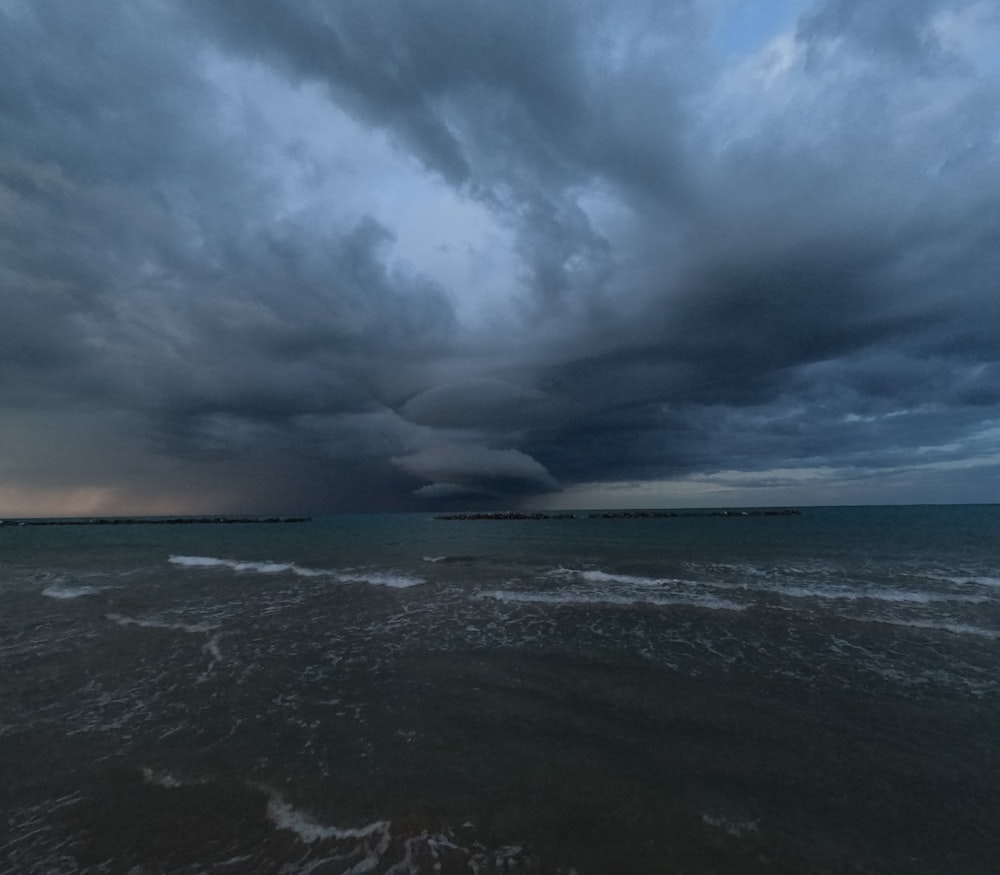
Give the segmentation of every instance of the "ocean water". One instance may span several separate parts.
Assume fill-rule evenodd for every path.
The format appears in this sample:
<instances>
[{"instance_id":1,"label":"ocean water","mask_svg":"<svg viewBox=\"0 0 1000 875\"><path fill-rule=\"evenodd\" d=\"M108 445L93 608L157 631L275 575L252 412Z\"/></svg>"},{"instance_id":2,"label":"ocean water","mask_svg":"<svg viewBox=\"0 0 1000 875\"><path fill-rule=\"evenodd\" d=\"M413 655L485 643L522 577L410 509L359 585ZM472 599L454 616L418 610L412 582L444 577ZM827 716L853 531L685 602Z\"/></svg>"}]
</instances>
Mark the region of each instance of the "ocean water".
<instances>
[{"instance_id":1,"label":"ocean water","mask_svg":"<svg viewBox=\"0 0 1000 875\"><path fill-rule=\"evenodd\" d=\"M0 873L27 873L531 873L996 873L1000 862L1000 506L804 509L801 516L697 517L640 520L440 521L425 515L338 515L295 524L1 527L0 545Z\"/></svg>"}]
</instances>

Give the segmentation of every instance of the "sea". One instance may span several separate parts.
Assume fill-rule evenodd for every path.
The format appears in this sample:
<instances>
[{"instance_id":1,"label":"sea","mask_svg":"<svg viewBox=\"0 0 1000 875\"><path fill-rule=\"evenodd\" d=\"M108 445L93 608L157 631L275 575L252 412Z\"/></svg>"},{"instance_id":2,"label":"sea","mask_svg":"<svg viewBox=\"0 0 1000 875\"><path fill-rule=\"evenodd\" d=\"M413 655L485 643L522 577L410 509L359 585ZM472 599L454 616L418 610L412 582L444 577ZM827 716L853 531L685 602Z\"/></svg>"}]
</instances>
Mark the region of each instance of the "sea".
<instances>
[{"instance_id":1,"label":"sea","mask_svg":"<svg viewBox=\"0 0 1000 875\"><path fill-rule=\"evenodd\" d=\"M0 526L0 872L145 875L507 873L722 875L726 873L983 873L1000 872L1000 505L803 508L799 514L730 513L626 518L575 511L572 518L441 520L430 514L331 515L290 523Z\"/></svg>"}]
</instances>

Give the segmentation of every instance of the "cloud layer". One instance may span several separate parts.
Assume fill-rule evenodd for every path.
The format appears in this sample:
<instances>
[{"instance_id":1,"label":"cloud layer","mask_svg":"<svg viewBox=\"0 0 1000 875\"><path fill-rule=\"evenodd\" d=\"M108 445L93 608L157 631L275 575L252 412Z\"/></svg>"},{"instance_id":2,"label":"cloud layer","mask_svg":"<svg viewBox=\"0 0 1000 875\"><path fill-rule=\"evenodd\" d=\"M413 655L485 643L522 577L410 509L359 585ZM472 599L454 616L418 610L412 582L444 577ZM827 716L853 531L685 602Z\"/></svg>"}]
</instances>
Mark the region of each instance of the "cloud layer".
<instances>
[{"instance_id":1,"label":"cloud layer","mask_svg":"<svg viewBox=\"0 0 1000 875\"><path fill-rule=\"evenodd\" d=\"M986 0L921 0L906 7L886 0L768 3L652 2L248 2L236 5L136 0L90 5L5 0L0 14L0 512L388 508L528 502L643 504L989 500L997 478L1000 411L1000 12Z\"/></svg>"}]
</instances>

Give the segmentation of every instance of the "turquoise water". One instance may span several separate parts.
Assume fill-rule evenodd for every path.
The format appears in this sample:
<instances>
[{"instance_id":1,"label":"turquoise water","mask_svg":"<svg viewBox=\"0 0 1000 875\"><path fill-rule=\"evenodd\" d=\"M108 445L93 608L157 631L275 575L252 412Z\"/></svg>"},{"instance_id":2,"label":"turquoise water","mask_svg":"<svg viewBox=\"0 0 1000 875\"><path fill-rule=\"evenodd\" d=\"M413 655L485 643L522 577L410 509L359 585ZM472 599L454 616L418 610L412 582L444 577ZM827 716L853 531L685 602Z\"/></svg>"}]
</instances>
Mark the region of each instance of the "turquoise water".
<instances>
[{"instance_id":1,"label":"turquoise water","mask_svg":"<svg viewBox=\"0 0 1000 875\"><path fill-rule=\"evenodd\" d=\"M1000 855L1000 675L1000 506L805 509L801 516L445 522L422 515L337 515L302 524L0 528L0 803L8 829L0 841L0 872L174 873L635 872L993 873Z\"/></svg>"}]
</instances>

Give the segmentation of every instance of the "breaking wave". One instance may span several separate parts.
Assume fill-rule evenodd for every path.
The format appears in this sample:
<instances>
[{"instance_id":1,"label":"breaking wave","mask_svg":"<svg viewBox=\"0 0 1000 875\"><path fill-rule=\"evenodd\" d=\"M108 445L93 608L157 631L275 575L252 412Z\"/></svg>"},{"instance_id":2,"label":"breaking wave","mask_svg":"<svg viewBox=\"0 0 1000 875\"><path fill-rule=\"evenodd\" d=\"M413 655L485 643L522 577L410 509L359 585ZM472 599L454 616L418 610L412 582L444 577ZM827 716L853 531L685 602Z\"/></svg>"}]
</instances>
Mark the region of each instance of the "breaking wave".
<instances>
[{"instance_id":1,"label":"breaking wave","mask_svg":"<svg viewBox=\"0 0 1000 875\"><path fill-rule=\"evenodd\" d=\"M121 626L136 626L146 628L154 628L181 631L192 634L206 633L218 628L218 624L204 623L187 624L154 618L134 618L115 613L109 613L105 615L107 619Z\"/></svg>"},{"instance_id":2,"label":"breaking wave","mask_svg":"<svg viewBox=\"0 0 1000 875\"><path fill-rule=\"evenodd\" d=\"M315 578L323 577L342 583L362 583L393 588L407 588L425 583L424 578L393 571L354 569L321 569L302 566L292 563L236 560L212 557L170 555L168 560L171 564L192 569L202 569L223 568L238 572L247 572L263 574L278 574L289 573L300 577Z\"/></svg>"},{"instance_id":3,"label":"breaking wave","mask_svg":"<svg viewBox=\"0 0 1000 875\"><path fill-rule=\"evenodd\" d=\"M51 598L59 600L70 600L98 594L100 590L92 586L85 585L71 586L55 584L47 587L42 591L42 595Z\"/></svg>"},{"instance_id":4,"label":"breaking wave","mask_svg":"<svg viewBox=\"0 0 1000 875\"><path fill-rule=\"evenodd\" d=\"M747 606L706 593L679 594L667 592L663 594L631 590L614 591L609 589L595 589L567 588L559 591L492 590L480 593L480 598L487 598L510 604L584 605L626 606L645 605L660 607L682 606L706 609L741 611Z\"/></svg>"}]
</instances>

